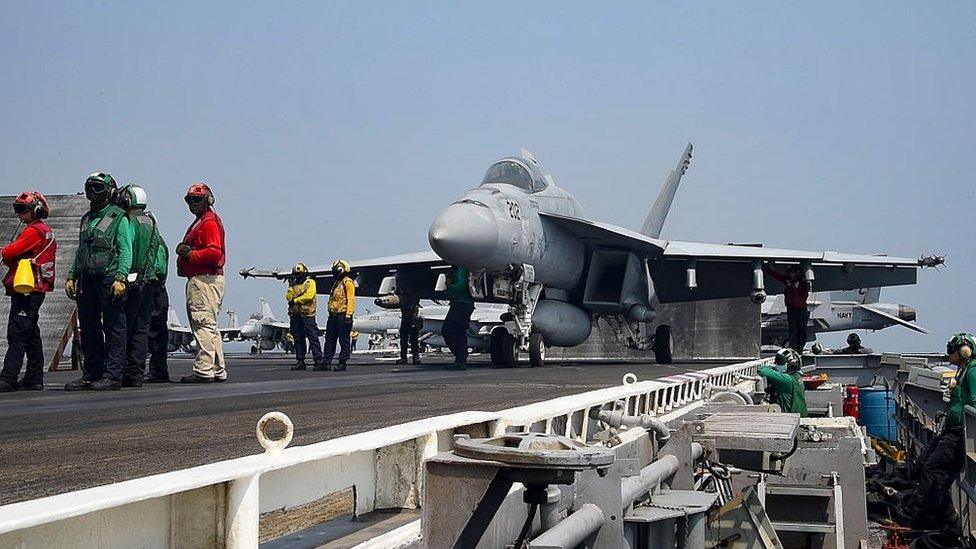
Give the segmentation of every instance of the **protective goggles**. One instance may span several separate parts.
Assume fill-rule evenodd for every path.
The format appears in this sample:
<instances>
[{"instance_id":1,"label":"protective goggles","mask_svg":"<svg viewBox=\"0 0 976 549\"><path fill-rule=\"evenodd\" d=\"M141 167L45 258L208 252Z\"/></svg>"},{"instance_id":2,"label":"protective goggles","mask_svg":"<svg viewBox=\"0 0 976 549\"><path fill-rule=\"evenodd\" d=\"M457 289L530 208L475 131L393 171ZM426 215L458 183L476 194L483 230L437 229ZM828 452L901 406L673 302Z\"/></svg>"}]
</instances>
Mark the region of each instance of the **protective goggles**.
<instances>
[{"instance_id":1,"label":"protective goggles","mask_svg":"<svg viewBox=\"0 0 976 549\"><path fill-rule=\"evenodd\" d=\"M947 343L946 352L947 355L950 355L958 351L966 343L958 342L951 341Z\"/></svg>"},{"instance_id":2,"label":"protective goggles","mask_svg":"<svg viewBox=\"0 0 976 549\"><path fill-rule=\"evenodd\" d=\"M96 180L88 180L85 184L85 188L87 192L98 194L105 192L108 188L108 185L103 182Z\"/></svg>"},{"instance_id":3,"label":"protective goggles","mask_svg":"<svg viewBox=\"0 0 976 549\"><path fill-rule=\"evenodd\" d=\"M204 202L208 198L204 196L194 195L188 195L183 198L187 204L194 205L198 205Z\"/></svg>"},{"instance_id":4,"label":"protective goggles","mask_svg":"<svg viewBox=\"0 0 976 549\"><path fill-rule=\"evenodd\" d=\"M26 204L18 203L14 203L13 206L15 213L20 214L27 213L31 210L31 206Z\"/></svg>"}]
</instances>

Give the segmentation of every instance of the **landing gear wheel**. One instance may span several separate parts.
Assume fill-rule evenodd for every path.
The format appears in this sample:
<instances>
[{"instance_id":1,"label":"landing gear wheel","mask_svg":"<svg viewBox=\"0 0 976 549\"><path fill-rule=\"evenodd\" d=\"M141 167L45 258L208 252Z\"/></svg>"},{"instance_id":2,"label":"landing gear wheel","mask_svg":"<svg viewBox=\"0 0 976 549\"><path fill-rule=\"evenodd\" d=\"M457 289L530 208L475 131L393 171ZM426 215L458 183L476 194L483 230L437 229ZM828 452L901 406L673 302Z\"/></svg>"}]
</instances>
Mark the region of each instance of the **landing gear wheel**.
<instances>
[{"instance_id":1,"label":"landing gear wheel","mask_svg":"<svg viewBox=\"0 0 976 549\"><path fill-rule=\"evenodd\" d=\"M257 345L252 345L248 354L255 355L259 354L259 349Z\"/></svg>"},{"instance_id":2,"label":"landing gear wheel","mask_svg":"<svg viewBox=\"0 0 976 549\"><path fill-rule=\"evenodd\" d=\"M540 368L545 366L545 354L546 350L544 341L540 333L531 333L529 341L529 363L532 368Z\"/></svg>"},{"instance_id":3,"label":"landing gear wheel","mask_svg":"<svg viewBox=\"0 0 976 549\"><path fill-rule=\"evenodd\" d=\"M655 357L655 361L659 364L672 364L673 342L671 331L671 327L667 325L659 325L655 331L653 350Z\"/></svg>"},{"instance_id":4,"label":"landing gear wheel","mask_svg":"<svg viewBox=\"0 0 976 549\"><path fill-rule=\"evenodd\" d=\"M518 344L516 338L505 332L504 335L500 351L501 351L502 364L506 367L514 368L518 367Z\"/></svg>"}]
</instances>

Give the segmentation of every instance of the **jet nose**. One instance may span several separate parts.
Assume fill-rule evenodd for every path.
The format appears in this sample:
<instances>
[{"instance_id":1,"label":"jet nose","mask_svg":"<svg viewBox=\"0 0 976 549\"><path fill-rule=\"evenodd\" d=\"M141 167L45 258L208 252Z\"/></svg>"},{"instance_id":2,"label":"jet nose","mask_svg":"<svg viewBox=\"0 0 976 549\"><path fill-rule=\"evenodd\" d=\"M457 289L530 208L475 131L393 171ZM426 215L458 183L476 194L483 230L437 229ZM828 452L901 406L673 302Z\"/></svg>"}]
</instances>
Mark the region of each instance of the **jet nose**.
<instances>
[{"instance_id":1,"label":"jet nose","mask_svg":"<svg viewBox=\"0 0 976 549\"><path fill-rule=\"evenodd\" d=\"M904 305L899 305L898 310L898 317L903 320L908 321L916 321L916 310L912 307Z\"/></svg>"},{"instance_id":2,"label":"jet nose","mask_svg":"<svg viewBox=\"0 0 976 549\"><path fill-rule=\"evenodd\" d=\"M493 213L488 207L477 204L461 202L451 205L440 214L430 226L428 237L432 250L449 263L470 268L483 268L487 259L495 252L498 242L499 228Z\"/></svg>"}]
</instances>

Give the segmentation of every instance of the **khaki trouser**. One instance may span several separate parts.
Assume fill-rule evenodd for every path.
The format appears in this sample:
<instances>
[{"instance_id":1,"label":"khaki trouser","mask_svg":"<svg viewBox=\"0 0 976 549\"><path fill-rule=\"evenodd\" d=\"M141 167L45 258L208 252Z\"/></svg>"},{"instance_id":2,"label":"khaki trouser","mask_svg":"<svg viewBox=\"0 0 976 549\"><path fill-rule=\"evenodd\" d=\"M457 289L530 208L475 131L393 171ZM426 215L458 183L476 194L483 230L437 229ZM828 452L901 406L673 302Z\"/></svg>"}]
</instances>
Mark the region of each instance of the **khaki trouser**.
<instances>
[{"instance_id":1,"label":"khaki trouser","mask_svg":"<svg viewBox=\"0 0 976 549\"><path fill-rule=\"evenodd\" d=\"M193 369L195 375L208 378L226 379L225 363L223 353L221 335L218 328L218 315L225 290L225 280L223 275L197 275L188 279L186 285L186 300L187 312L191 328L199 350L195 359Z\"/></svg>"}]
</instances>

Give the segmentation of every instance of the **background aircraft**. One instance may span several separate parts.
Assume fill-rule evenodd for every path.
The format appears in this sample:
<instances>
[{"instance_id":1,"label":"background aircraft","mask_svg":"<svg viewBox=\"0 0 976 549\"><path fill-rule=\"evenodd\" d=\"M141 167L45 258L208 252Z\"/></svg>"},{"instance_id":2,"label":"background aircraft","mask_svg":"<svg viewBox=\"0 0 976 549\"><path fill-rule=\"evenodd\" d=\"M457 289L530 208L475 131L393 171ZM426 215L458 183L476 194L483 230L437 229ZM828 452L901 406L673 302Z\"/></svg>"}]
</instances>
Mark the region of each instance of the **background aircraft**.
<instances>
[{"instance_id":1,"label":"background aircraft","mask_svg":"<svg viewBox=\"0 0 976 549\"><path fill-rule=\"evenodd\" d=\"M810 318L808 325L808 337L810 341L815 340L818 333L858 330L879 330L892 326L899 325L921 333L929 332L915 323L916 313L915 308L905 305L890 303L880 303L881 288L868 288L850 291L816 292L811 293L808 303ZM762 304L762 345L779 345L789 336L784 297L780 295Z\"/></svg>"},{"instance_id":2,"label":"background aircraft","mask_svg":"<svg viewBox=\"0 0 976 549\"><path fill-rule=\"evenodd\" d=\"M288 322L279 321L276 317L267 301L261 297L259 312L253 314L235 331L221 331L225 341L253 341L250 350L250 354L259 354L264 351L270 351L280 346L285 352L292 352L294 341L289 331L290 327Z\"/></svg>"},{"instance_id":3,"label":"background aircraft","mask_svg":"<svg viewBox=\"0 0 976 549\"><path fill-rule=\"evenodd\" d=\"M491 332L496 328L504 324L500 318L506 309L498 305L478 304L471 318L468 331L468 346L476 352L488 351ZM374 311L354 317L353 330L366 334L376 334L398 337L401 315L399 309ZM441 328L448 310L448 306L433 304L428 304L421 307L420 316L423 322L418 338L420 344L432 347L447 347L441 335Z\"/></svg>"},{"instance_id":4,"label":"background aircraft","mask_svg":"<svg viewBox=\"0 0 976 549\"><path fill-rule=\"evenodd\" d=\"M613 324L630 347L653 350L657 363L671 363L673 345L670 325L658 324L652 333L657 304L749 296L759 304L770 294L782 294L783 284L764 278L763 265L798 265L804 277L822 291L915 284L919 267L941 264L941 258L932 257L920 259L664 240L659 237L680 179L690 164L692 145L688 145L660 192L639 232L588 219L579 201L543 173L535 157L524 149L520 157L503 158L490 166L480 185L447 207L429 226L428 240L433 251L352 262L352 271L361 295L384 295L397 291L423 299L444 299L443 280L454 264L466 267L473 273L470 286L476 301L508 304L504 325L492 330L489 346L494 365L516 366L520 352L527 352L532 366L543 365L546 346L576 347L589 337L595 316ZM320 289L332 288L333 279L330 266L309 269ZM285 279L290 270L263 271L254 268L241 270L241 275Z\"/></svg>"}]
</instances>

